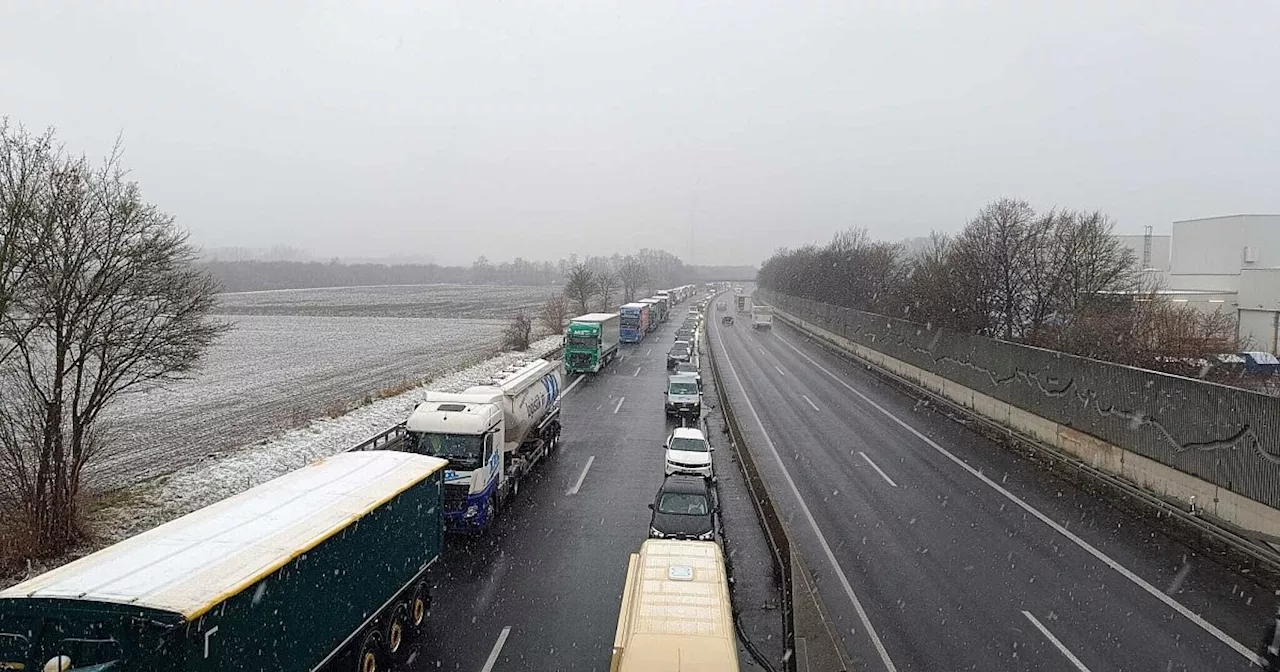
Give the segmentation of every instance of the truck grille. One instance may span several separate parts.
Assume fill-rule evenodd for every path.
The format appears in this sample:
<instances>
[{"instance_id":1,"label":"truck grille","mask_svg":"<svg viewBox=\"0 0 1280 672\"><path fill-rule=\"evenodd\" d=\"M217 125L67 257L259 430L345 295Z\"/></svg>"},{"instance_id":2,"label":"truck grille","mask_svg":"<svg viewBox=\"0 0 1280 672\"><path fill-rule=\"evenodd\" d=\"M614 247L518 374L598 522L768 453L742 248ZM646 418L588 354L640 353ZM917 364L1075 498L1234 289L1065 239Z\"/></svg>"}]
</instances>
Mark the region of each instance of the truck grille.
<instances>
[{"instance_id":1,"label":"truck grille","mask_svg":"<svg viewBox=\"0 0 1280 672\"><path fill-rule=\"evenodd\" d=\"M448 511L454 511L461 510L465 505L469 489L469 485L463 484L446 484L443 489L443 501L444 509Z\"/></svg>"}]
</instances>

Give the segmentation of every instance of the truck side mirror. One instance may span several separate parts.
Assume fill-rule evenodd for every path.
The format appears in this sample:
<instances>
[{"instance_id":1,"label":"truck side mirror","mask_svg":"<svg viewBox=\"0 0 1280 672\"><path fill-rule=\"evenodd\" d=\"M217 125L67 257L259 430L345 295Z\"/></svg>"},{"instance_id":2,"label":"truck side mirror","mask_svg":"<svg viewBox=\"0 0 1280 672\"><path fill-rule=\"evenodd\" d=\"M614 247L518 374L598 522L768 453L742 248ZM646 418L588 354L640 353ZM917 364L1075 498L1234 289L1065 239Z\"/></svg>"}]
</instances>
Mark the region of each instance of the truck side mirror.
<instances>
[{"instance_id":1,"label":"truck side mirror","mask_svg":"<svg viewBox=\"0 0 1280 672\"><path fill-rule=\"evenodd\" d=\"M648 503L647 506L648 509L653 510L654 510L654 504L652 503Z\"/></svg>"}]
</instances>

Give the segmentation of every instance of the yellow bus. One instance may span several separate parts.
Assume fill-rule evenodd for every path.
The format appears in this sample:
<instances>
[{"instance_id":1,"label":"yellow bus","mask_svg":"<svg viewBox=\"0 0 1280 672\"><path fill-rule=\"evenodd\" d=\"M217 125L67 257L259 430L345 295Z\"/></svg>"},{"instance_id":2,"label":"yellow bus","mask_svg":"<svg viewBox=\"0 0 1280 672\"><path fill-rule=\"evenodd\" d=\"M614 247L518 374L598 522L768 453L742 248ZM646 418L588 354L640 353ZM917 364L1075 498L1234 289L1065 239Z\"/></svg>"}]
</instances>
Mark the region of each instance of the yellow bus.
<instances>
[{"instance_id":1,"label":"yellow bus","mask_svg":"<svg viewBox=\"0 0 1280 672\"><path fill-rule=\"evenodd\" d=\"M724 562L720 547L715 542L651 539L644 542L639 552L630 556L612 653L610 672L739 672L737 645Z\"/></svg>"}]
</instances>

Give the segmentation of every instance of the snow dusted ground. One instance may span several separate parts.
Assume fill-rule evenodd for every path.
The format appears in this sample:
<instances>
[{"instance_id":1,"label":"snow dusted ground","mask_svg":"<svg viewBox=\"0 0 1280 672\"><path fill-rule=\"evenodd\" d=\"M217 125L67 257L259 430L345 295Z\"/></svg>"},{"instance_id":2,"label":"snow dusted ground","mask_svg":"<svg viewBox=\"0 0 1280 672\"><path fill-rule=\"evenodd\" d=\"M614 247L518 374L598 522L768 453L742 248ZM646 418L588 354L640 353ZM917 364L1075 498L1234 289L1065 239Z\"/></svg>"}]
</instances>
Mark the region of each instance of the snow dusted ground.
<instances>
[{"instance_id":1,"label":"snow dusted ground","mask_svg":"<svg viewBox=\"0 0 1280 672\"><path fill-rule=\"evenodd\" d=\"M315 459L339 453L406 419L415 404L427 390L459 391L487 381L494 372L519 360L534 358L556 350L561 344L561 336L551 336L534 342L527 353L505 353L398 395L375 401L338 417L318 419L259 444L248 446L186 466L171 474L129 487L111 498L116 503L93 511L89 516L89 523L103 547L306 465Z\"/></svg>"},{"instance_id":2,"label":"snow dusted ground","mask_svg":"<svg viewBox=\"0 0 1280 672\"><path fill-rule=\"evenodd\" d=\"M337 415L389 389L405 389L484 359L499 349L502 328L516 311L543 301L550 289L530 287L427 285L260 291L219 295L218 313L235 327L212 347L192 379L125 395L109 409L109 447L88 466L86 486L99 493L176 471L206 458L264 439L316 417Z\"/></svg>"}]
</instances>

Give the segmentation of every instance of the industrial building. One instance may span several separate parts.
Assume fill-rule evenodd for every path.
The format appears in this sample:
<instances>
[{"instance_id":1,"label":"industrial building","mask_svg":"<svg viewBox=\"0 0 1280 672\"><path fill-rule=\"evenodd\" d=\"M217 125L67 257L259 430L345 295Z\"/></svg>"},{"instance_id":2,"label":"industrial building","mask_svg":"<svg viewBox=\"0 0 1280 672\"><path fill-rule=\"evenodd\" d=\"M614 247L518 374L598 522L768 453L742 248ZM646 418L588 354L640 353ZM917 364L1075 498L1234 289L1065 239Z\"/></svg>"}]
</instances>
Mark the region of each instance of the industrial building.
<instances>
[{"instance_id":1,"label":"industrial building","mask_svg":"<svg viewBox=\"0 0 1280 672\"><path fill-rule=\"evenodd\" d=\"M1148 234L1118 236L1119 240L1133 249L1144 273L1159 281L1160 293L1175 302L1184 302L1206 311L1223 310L1235 313L1240 337L1250 350L1280 353L1280 214L1243 214L1175 221L1172 225L1172 235L1153 235L1148 227Z\"/></svg>"}]
</instances>

